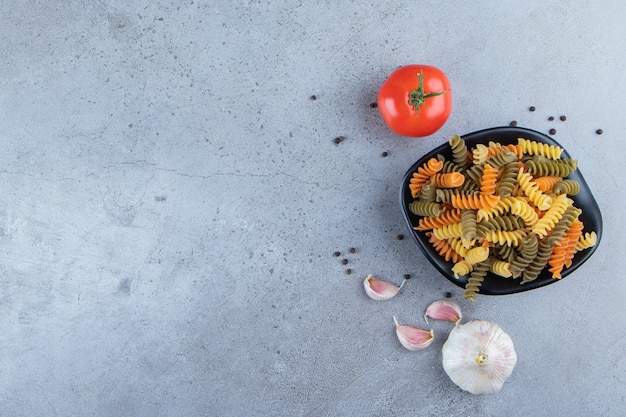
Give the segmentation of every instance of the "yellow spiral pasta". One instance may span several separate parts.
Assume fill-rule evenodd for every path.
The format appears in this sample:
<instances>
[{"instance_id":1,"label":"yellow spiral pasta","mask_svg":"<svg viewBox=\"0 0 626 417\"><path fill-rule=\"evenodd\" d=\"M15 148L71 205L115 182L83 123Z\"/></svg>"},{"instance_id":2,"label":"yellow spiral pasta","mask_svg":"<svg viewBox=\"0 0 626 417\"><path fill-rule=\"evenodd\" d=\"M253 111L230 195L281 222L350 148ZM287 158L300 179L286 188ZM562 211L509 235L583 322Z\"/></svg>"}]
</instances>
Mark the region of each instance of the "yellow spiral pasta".
<instances>
[{"instance_id":1,"label":"yellow spiral pasta","mask_svg":"<svg viewBox=\"0 0 626 417\"><path fill-rule=\"evenodd\" d=\"M454 264L454 265L451 269L454 275L457 279L462 276L468 275L473 269L473 265L464 260L461 260Z\"/></svg>"},{"instance_id":2,"label":"yellow spiral pasta","mask_svg":"<svg viewBox=\"0 0 626 417\"><path fill-rule=\"evenodd\" d=\"M501 215L505 213L510 212L514 204L519 201L525 202L529 201L524 197L513 196L509 197L501 197L498 203L495 207L478 209L477 214L477 221L482 221Z\"/></svg>"},{"instance_id":3,"label":"yellow spiral pasta","mask_svg":"<svg viewBox=\"0 0 626 417\"><path fill-rule=\"evenodd\" d=\"M517 230L511 231L496 230L485 233L484 239L490 242L497 243L501 245L513 246L518 246L522 239L527 236L527 232L521 228Z\"/></svg>"},{"instance_id":4,"label":"yellow spiral pasta","mask_svg":"<svg viewBox=\"0 0 626 417\"><path fill-rule=\"evenodd\" d=\"M487 160L489 156L489 152L488 147L482 144L477 144L475 148L472 150L473 162L476 166L483 163Z\"/></svg>"},{"instance_id":5,"label":"yellow spiral pasta","mask_svg":"<svg viewBox=\"0 0 626 417\"><path fill-rule=\"evenodd\" d=\"M581 236L578 241L576 245L576 251L581 251L592 247L596 245L597 243L597 235L595 231L591 231L593 232L588 232Z\"/></svg>"},{"instance_id":6,"label":"yellow spiral pasta","mask_svg":"<svg viewBox=\"0 0 626 417\"><path fill-rule=\"evenodd\" d=\"M449 224L441 227L435 228L434 227L432 231L435 237L442 240L458 237L460 238L463 237L463 233L462 222L458 222L456 223Z\"/></svg>"},{"instance_id":7,"label":"yellow spiral pasta","mask_svg":"<svg viewBox=\"0 0 626 417\"><path fill-rule=\"evenodd\" d=\"M462 238L456 237L448 239L449 245L460 255L465 258L469 249L473 246L473 241L467 241Z\"/></svg>"},{"instance_id":8,"label":"yellow spiral pasta","mask_svg":"<svg viewBox=\"0 0 626 417\"><path fill-rule=\"evenodd\" d=\"M517 200L512 206L510 212L515 215L521 217L524 222L526 226L531 226L537 223L538 219L538 215L534 208L530 206L527 202L521 200Z\"/></svg>"},{"instance_id":9,"label":"yellow spiral pasta","mask_svg":"<svg viewBox=\"0 0 626 417\"><path fill-rule=\"evenodd\" d=\"M511 267L511 263L501 260L497 259L493 259L490 266L490 271L495 274L505 278L512 277Z\"/></svg>"},{"instance_id":10,"label":"yellow spiral pasta","mask_svg":"<svg viewBox=\"0 0 626 417\"><path fill-rule=\"evenodd\" d=\"M465 261L469 263L474 265L484 261L489 257L489 248L482 247L478 246L468 250L465 257Z\"/></svg>"},{"instance_id":11,"label":"yellow spiral pasta","mask_svg":"<svg viewBox=\"0 0 626 417\"><path fill-rule=\"evenodd\" d=\"M522 138L518 138L518 145L521 147L522 153L530 155L536 155L543 156L550 159L560 159L563 149L559 147Z\"/></svg>"},{"instance_id":12,"label":"yellow spiral pasta","mask_svg":"<svg viewBox=\"0 0 626 417\"><path fill-rule=\"evenodd\" d=\"M572 200L568 198L565 193L554 198L551 205L541 219L538 220L532 227L531 231L540 237L545 237L561 218L565 212L567 208L573 204Z\"/></svg>"},{"instance_id":13,"label":"yellow spiral pasta","mask_svg":"<svg viewBox=\"0 0 626 417\"><path fill-rule=\"evenodd\" d=\"M532 179L532 175L524 171L521 167L518 172L518 182L525 195L533 202L533 204L541 210L546 210L551 207L552 199L549 195L543 193Z\"/></svg>"}]
</instances>

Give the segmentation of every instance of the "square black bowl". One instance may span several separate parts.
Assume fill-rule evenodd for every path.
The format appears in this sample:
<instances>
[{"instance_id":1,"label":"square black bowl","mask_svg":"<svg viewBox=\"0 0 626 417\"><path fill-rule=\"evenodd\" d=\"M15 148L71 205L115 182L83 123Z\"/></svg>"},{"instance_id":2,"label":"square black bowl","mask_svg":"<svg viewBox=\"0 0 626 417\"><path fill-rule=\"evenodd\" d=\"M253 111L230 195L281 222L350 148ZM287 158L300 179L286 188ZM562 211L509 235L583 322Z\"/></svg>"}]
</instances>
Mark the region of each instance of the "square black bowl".
<instances>
[{"instance_id":1,"label":"square black bowl","mask_svg":"<svg viewBox=\"0 0 626 417\"><path fill-rule=\"evenodd\" d=\"M410 212L409 205L414 199L411 195L409 184L413 173L430 159L441 153L447 160L452 158L450 145L446 142L416 161L406 173L402 182L400 193L400 203L405 221L411 234L426 257L448 280L460 287L465 287L468 277L455 278L451 270L453 263L447 262L436 251L428 241L425 232L417 231L412 228L418 224L419 217ZM576 253L570 267L564 269L561 275L564 278L572 273L579 267L592 255L599 245L602 233L602 219L599 207L579 169L572 173L567 177L579 182L581 189L577 195L572 197L575 206L583 210L579 218L584 224L584 232L596 231L597 237L597 243L592 247ZM517 144L518 137L545 143L563 148L562 157L572 158L563 147L550 137L534 130L516 127L495 127L467 134L462 136L469 150L478 144L487 145L489 141L498 142L503 145L512 144ZM535 280L520 285L521 279L504 278L491 273L487 274L480 288L480 294L487 295L500 295L511 294L526 291L555 283L560 280L552 277L546 267Z\"/></svg>"}]
</instances>

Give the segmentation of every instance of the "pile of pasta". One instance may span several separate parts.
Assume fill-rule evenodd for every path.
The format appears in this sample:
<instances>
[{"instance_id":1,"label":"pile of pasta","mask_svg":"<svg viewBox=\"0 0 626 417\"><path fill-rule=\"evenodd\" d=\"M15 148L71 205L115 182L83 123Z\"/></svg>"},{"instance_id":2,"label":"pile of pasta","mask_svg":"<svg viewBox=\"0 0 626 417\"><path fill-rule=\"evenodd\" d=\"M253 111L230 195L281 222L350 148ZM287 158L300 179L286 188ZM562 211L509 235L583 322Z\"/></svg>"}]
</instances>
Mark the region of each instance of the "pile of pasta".
<instances>
[{"instance_id":1,"label":"pile of pasta","mask_svg":"<svg viewBox=\"0 0 626 417\"><path fill-rule=\"evenodd\" d=\"M441 155L431 158L413 173L408 187L414 200L409 204L409 210L419 218L413 229L424 233L439 255L452 264L451 271L457 279L468 276L463 299L474 301L488 272L504 278L519 279L522 285L535 280L546 267L553 278L561 279L563 270L571 265L575 253L590 248L598 242L595 231L588 232L580 218L581 210L575 206L571 197L580 192L580 183L567 177L577 169L577 160L562 157L563 148L519 137L517 144L502 145L496 142L481 144L469 149L463 138L455 134L449 141L452 158L447 159Z\"/></svg>"}]
</instances>

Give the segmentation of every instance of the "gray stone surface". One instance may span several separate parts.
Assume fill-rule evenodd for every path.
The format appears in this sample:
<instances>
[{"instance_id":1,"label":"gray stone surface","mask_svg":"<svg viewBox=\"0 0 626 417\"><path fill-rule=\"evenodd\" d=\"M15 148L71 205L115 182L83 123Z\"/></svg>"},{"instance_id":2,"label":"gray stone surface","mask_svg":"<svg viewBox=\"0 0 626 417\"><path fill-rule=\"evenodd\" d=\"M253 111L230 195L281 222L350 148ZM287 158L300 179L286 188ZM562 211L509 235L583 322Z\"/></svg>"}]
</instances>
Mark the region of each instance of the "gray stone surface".
<instances>
[{"instance_id":1,"label":"gray stone surface","mask_svg":"<svg viewBox=\"0 0 626 417\"><path fill-rule=\"evenodd\" d=\"M619 416L626 405L625 281L622 270L624 223L622 219L624 110L626 91L626 10L620 1L589 1L469 2L133 1L0 1L0 362L0 416ZM544 132L556 127L555 138L575 156L601 207L605 226L601 247L581 269L556 285L518 295L462 301L462 290L442 278L409 239L396 240L405 230L397 200L401 177L415 160L453 135L512 122ZM467 317L497 321L514 339L520 361L501 392L491 396L472 396L454 386L441 368L441 348L450 323L432 323L438 337L428 351L408 353L395 338L392 317L420 326L425 308L448 290ZM410 63L436 64L450 76L455 106L448 123L435 135L419 140L397 137L386 128L372 103L382 82L395 67ZM407 272L413 276L398 298L377 303L364 296L362 280L369 273L398 283ZM340 134L347 138L338 146L332 142Z\"/></svg>"}]
</instances>

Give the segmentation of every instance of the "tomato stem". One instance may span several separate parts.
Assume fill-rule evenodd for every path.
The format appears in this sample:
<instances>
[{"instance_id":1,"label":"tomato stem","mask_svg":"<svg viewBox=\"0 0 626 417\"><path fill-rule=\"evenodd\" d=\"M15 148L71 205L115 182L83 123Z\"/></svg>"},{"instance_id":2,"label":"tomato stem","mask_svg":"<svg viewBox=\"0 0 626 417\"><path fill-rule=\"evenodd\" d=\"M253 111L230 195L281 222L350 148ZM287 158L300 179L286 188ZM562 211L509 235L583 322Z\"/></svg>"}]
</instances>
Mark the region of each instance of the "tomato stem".
<instances>
[{"instance_id":1,"label":"tomato stem","mask_svg":"<svg viewBox=\"0 0 626 417\"><path fill-rule=\"evenodd\" d=\"M423 72L424 71L420 70L418 77L419 82L418 87L410 92L409 98L409 102L413 107L415 111L418 111L420 107L424 104L426 99L431 97L438 96L444 94L449 91L449 89L442 91L436 92L432 92L425 94L423 86Z\"/></svg>"}]
</instances>

